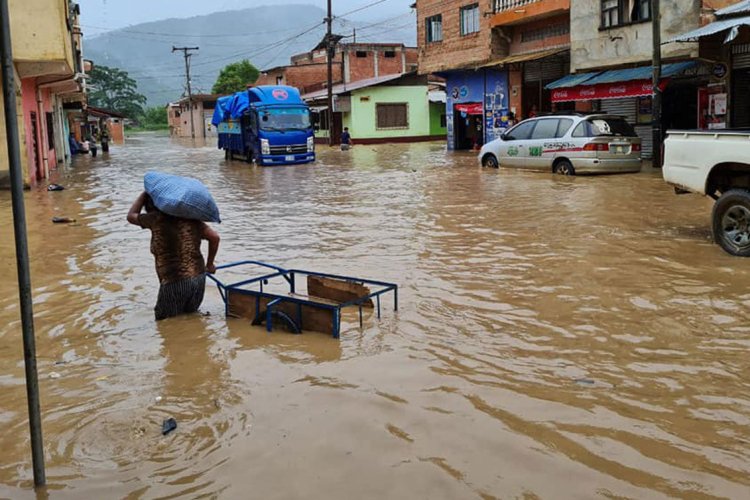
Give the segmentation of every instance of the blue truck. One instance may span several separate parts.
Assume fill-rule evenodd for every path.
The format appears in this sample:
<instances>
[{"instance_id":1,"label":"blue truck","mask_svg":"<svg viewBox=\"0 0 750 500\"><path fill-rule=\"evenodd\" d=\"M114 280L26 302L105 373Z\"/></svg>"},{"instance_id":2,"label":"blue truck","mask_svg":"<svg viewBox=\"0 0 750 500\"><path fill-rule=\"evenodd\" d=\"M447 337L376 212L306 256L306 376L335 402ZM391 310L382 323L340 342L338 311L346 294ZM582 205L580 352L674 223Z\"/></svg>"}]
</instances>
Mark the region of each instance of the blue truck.
<instances>
[{"instance_id":1,"label":"blue truck","mask_svg":"<svg viewBox=\"0 0 750 500\"><path fill-rule=\"evenodd\" d=\"M218 99L212 122L219 132L218 148L224 150L227 159L242 159L249 162L255 161L259 165L283 165L309 163L315 161L314 131L309 108L296 88L287 86L259 86Z\"/></svg>"}]
</instances>

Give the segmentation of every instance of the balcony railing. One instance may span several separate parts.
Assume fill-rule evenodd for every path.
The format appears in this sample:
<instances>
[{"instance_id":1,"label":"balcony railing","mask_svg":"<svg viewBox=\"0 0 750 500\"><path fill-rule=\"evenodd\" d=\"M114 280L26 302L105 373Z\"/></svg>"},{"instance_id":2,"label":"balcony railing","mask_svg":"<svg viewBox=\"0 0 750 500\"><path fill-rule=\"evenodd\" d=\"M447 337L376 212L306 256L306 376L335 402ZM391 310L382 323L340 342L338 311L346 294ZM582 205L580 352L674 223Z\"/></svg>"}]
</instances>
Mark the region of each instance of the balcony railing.
<instances>
[{"instance_id":1,"label":"balcony railing","mask_svg":"<svg viewBox=\"0 0 750 500\"><path fill-rule=\"evenodd\" d=\"M539 0L494 0L494 13L517 9L524 6L541 1Z\"/></svg>"}]
</instances>

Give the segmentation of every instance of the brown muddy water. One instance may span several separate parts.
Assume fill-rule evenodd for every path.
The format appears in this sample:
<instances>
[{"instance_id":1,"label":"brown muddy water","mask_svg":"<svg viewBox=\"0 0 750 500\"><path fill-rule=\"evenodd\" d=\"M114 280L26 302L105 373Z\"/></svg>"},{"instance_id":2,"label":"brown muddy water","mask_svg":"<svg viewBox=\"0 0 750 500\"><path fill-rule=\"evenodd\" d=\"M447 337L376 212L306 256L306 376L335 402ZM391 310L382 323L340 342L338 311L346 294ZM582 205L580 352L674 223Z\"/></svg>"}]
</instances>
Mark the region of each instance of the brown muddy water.
<instances>
[{"instance_id":1,"label":"brown muddy water","mask_svg":"<svg viewBox=\"0 0 750 500\"><path fill-rule=\"evenodd\" d=\"M226 164L213 147L189 148L162 137L144 135L113 149L109 157L81 158L54 179L68 188L62 192L30 191L27 198L49 497L54 498L448 498L748 498L750 489L750 261L728 257L709 240L710 201L694 196L676 197L655 173L578 179L478 168L473 155L446 154L441 144L357 147L349 152L322 150L316 165L279 168L253 168L241 163ZM323 334L268 333L239 319L225 320L219 293L209 287L203 310L210 313L155 323L151 314L157 287L147 232L126 224L125 215L149 168L199 177L209 185L223 211L221 263L250 258L290 266L398 282L401 288L399 313L385 307L383 318L366 317L364 330L349 321L339 342ZM0 497L33 498L9 195L0 192L0 250L3 278L0 284ZM165 438L159 433L163 418L177 419L178 429ZM52 225L55 215L77 218L77 225Z\"/></svg>"}]
</instances>

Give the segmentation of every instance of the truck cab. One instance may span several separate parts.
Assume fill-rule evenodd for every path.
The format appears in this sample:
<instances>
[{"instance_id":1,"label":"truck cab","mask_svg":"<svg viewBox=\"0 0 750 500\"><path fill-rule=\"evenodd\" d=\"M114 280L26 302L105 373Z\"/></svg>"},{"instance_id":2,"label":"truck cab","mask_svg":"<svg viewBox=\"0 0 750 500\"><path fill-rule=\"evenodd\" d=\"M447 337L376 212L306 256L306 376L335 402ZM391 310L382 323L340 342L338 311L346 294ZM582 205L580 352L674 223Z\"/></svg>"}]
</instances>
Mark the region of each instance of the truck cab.
<instances>
[{"instance_id":1,"label":"truck cab","mask_svg":"<svg viewBox=\"0 0 750 500\"><path fill-rule=\"evenodd\" d=\"M310 111L296 88L285 86L258 86L220 100L213 121L219 121L219 148L226 150L228 158L241 157L249 162L254 160L258 165L283 165L309 163L315 161L314 134Z\"/></svg>"}]
</instances>

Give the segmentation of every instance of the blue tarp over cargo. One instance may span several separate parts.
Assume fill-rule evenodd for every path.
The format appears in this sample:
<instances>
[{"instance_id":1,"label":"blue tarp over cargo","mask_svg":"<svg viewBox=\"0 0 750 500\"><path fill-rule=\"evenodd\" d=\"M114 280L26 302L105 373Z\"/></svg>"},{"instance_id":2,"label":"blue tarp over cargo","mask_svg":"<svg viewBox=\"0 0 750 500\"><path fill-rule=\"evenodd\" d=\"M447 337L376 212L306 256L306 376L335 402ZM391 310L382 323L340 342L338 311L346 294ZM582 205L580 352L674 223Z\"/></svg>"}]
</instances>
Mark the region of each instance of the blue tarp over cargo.
<instances>
[{"instance_id":1,"label":"blue tarp over cargo","mask_svg":"<svg viewBox=\"0 0 750 500\"><path fill-rule=\"evenodd\" d=\"M216 127L222 122L228 118L229 114L228 106L233 98L233 96L226 96L218 99L217 101L212 120L212 124Z\"/></svg>"}]
</instances>

